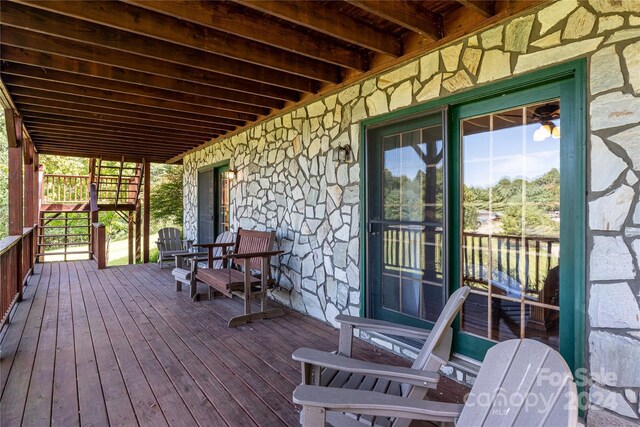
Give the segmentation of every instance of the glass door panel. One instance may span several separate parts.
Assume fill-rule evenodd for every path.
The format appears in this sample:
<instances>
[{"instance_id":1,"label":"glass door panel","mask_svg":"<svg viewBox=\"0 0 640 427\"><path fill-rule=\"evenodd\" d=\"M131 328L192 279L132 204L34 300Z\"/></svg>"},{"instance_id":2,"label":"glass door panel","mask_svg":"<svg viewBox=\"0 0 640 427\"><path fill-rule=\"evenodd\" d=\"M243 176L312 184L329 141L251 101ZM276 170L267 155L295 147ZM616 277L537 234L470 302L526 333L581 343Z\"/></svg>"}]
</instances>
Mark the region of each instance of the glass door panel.
<instances>
[{"instance_id":1,"label":"glass door panel","mask_svg":"<svg viewBox=\"0 0 640 427\"><path fill-rule=\"evenodd\" d=\"M368 258L367 282L370 301L369 315L376 318L408 323L436 320L443 306L447 291L444 286L443 192L444 160L442 114L438 114L370 132L367 153L368 232L367 236Z\"/></svg>"},{"instance_id":2,"label":"glass door panel","mask_svg":"<svg viewBox=\"0 0 640 427\"><path fill-rule=\"evenodd\" d=\"M558 349L560 230L560 99L547 101L464 119L460 122L461 147L462 213L461 269L462 283L472 288L472 294L464 305L461 318L461 330L491 340L500 341L513 338L533 337Z\"/></svg>"}]
</instances>

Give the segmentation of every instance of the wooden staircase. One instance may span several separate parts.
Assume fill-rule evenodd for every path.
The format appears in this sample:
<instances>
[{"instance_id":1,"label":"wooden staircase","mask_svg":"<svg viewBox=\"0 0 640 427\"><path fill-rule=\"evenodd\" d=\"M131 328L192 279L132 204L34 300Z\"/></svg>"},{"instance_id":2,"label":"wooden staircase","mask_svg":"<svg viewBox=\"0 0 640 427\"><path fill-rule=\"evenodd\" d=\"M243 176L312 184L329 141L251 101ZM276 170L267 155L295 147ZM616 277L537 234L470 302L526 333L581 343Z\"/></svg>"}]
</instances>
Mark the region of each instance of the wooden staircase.
<instances>
[{"instance_id":1,"label":"wooden staircase","mask_svg":"<svg viewBox=\"0 0 640 427\"><path fill-rule=\"evenodd\" d=\"M59 175L45 174L43 178L37 245L38 261L66 261L70 259L82 259L91 258L92 253L91 238L92 221L97 221L97 211L115 211L129 223L130 230L140 208L139 198L142 184L143 164L120 161L104 161L100 159L90 159L89 175ZM129 213L128 218L125 212Z\"/></svg>"}]
</instances>

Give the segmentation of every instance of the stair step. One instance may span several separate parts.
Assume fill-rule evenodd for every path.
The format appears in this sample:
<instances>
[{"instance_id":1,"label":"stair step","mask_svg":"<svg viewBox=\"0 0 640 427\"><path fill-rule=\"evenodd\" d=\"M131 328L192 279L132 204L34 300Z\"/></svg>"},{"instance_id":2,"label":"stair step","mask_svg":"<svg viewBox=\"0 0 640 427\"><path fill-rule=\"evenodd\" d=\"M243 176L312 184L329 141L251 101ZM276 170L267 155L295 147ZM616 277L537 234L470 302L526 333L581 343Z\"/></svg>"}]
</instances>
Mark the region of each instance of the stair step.
<instances>
[{"instance_id":1,"label":"stair step","mask_svg":"<svg viewBox=\"0 0 640 427\"><path fill-rule=\"evenodd\" d=\"M41 225L38 227L42 229L45 228L87 228L90 226L88 225L63 225L55 226L45 225Z\"/></svg>"},{"instance_id":2,"label":"stair step","mask_svg":"<svg viewBox=\"0 0 640 427\"><path fill-rule=\"evenodd\" d=\"M90 251L74 251L72 252L55 252L37 253L36 256L50 256L65 255L69 256L73 255L92 254L92 252Z\"/></svg>"},{"instance_id":3,"label":"stair step","mask_svg":"<svg viewBox=\"0 0 640 427\"><path fill-rule=\"evenodd\" d=\"M38 247L47 246L45 247L54 246L77 246L88 245L91 243L87 242L69 242L65 243L38 243Z\"/></svg>"},{"instance_id":4,"label":"stair step","mask_svg":"<svg viewBox=\"0 0 640 427\"><path fill-rule=\"evenodd\" d=\"M38 237L40 237L44 239L48 239L50 237L88 237L90 233L81 233L79 234L38 234Z\"/></svg>"}]
</instances>

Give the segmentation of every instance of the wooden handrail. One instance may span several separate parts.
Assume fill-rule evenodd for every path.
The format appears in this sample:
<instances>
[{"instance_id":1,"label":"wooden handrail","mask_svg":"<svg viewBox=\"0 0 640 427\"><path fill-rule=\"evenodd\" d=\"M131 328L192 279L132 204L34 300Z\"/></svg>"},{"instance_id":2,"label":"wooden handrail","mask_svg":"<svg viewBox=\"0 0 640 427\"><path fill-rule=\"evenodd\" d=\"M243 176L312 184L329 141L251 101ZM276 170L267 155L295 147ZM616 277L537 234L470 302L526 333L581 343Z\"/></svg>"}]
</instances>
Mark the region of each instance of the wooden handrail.
<instances>
[{"instance_id":1,"label":"wooden handrail","mask_svg":"<svg viewBox=\"0 0 640 427\"><path fill-rule=\"evenodd\" d=\"M71 203L87 203L89 200L89 175L73 175L51 174L44 174L43 178L42 193L42 203L46 204Z\"/></svg>"},{"instance_id":2,"label":"wooden handrail","mask_svg":"<svg viewBox=\"0 0 640 427\"><path fill-rule=\"evenodd\" d=\"M0 328L7 321L14 304L21 299L23 286L26 284L28 278L32 273L35 260L36 248L36 239L37 227L25 227L21 235L12 235L0 240Z\"/></svg>"}]
</instances>

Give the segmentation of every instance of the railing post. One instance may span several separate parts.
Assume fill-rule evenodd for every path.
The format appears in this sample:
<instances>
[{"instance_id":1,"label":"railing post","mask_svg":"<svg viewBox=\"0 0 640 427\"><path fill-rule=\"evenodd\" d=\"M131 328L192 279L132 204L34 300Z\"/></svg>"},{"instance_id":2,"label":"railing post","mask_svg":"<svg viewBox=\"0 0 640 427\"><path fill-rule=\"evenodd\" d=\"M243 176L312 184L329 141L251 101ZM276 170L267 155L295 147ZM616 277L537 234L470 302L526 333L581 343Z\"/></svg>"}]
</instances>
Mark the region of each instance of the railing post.
<instances>
[{"instance_id":1,"label":"railing post","mask_svg":"<svg viewBox=\"0 0 640 427\"><path fill-rule=\"evenodd\" d=\"M143 223L143 263L149 263L149 250L150 224L150 162L145 160L143 167L144 180L143 197L144 214Z\"/></svg>"},{"instance_id":2,"label":"railing post","mask_svg":"<svg viewBox=\"0 0 640 427\"><path fill-rule=\"evenodd\" d=\"M9 235L22 236L23 232L23 161L22 120L10 109L5 109L5 119L8 142L8 183L9 225L8 229ZM22 238L17 244L16 252L17 262L15 263L16 273L16 278L15 289L19 296L18 299L21 300L23 275L22 268Z\"/></svg>"},{"instance_id":3,"label":"railing post","mask_svg":"<svg viewBox=\"0 0 640 427\"><path fill-rule=\"evenodd\" d=\"M106 235L105 228L104 224L98 223L92 223L92 255L93 259L97 262L98 269L102 269L106 268Z\"/></svg>"}]
</instances>

